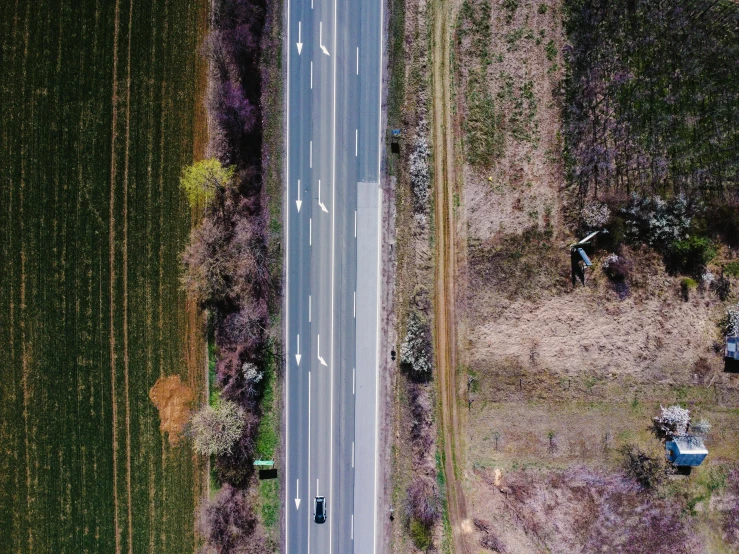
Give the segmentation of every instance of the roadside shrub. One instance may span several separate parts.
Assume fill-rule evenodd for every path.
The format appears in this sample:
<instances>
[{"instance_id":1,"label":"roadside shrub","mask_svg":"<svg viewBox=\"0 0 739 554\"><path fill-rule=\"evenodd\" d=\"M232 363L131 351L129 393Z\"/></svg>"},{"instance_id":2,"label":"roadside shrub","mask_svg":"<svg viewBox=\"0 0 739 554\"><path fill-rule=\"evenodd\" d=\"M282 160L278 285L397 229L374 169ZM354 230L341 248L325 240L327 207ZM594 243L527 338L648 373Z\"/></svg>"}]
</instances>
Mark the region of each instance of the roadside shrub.
<instances>
[{"instance_id":1,"label":"roadside shrub","mask_svg":"<svg viewBox=\"0 0 739 554\"><path fill-rule=\"evenodd\" d=\"M414 544L417 548L423 551L427 551L432 545L432 535L431 530L415 519L411 519L409 526L410 528L410 534Z\"/></svg>"},{"instance_id":2,"label":"roadside shrub","mask_svg":"<svg viewBox=\"0 0 739 554\"><path fill-rule=\"evenodd\" d=\"M182 283L187 292L201 303L206 304L222 301L226 296L229 283L229 256L227 250L229 236L227 231L222 223L215 221L211 218L206 218L199 226L194 228L190 234L190 241L182 256L183 268Z\"/></svg>"},{"instance_id":3,"label":"roadside shrub","mask_svg":"<svg viewBox=\"0 0 739 554\"><path fill-rule=\"evenodd\" d=\"M724 325L724 331L727 336L739 335L739 302L736 306L728 308Z\"/></svg>"},{"instance_id":4,"label":"roadside shrub","mask_svg":"<svg viewBox=\"0 0 739 554\"><path fill-rule=\"evenodd\" d=\"M690 429L692 434L697 436L704 437L709 433L712 426L708 419L703 418L696 422L691 424Z\"/></svg>"},{"instance_id":5,"label":"roadside shrub","mask_svg":"<svg viewBox=\"0 0 739 554\"><path fill-rule=\"evenodd\" d=\"M661 407L661 412L660 416L654 417L653 421L655 433L660 437L670 439L677 437L685 436L690 422L690 414L689 410L683 408L678 405L674 405L667 408Z\"/></svg>"},{"instance_id":6,"label":"roadside shrub","mask_svg":"<svg viewBox=\"0 0 739 554\"><path fill-rule=\"evenodd\" d=\"M705 215L705 225L707 233L711 236L717 238L726 243L730 247L735 248L739 248L739 206L722 203L709 207Z\"/></svg>"},{"instance_id":7,"label":"roadside shrub","mask_svg":"<svg viewBox=\"0 0 739 554\"><path fill-rule=\"evenodd\" d=\"M222 348L243 346L248 353L255 355L260 352L264 344L268 314L267 304L265 300L255 300L251 298L241 299L241 306L239 310L229 313L218 322L216 333L216 343Z\"/></svg>"},{"instance_id":8,"label":"roadside shrub","mask_svg":"<svg viewBox=\"0 0 739 554\"><path fill-rule=\"evenodd\" d=\"M603 261L602 266L607 277L613 281L625 281L630 275L631 269L633 268L633 264L628 260L615 254L612 254Z\"/></svg>"},{"instance_id":9,"label":"roadside shrub","mask_svg":"<svg viewBox=\"0 0 739 554\"><path fill-rule=\"evenodd\" d=\"M227 137L230 144L238 144L245 136L253 131L258 121L258 108L249 100L240 84L227 81L219 86L219 90L212 94L209 110L218 126Z\"/></svg>"},{"instance_id":10,"label":"roadside shrub","mask_svg":"<svg viewBox=\"0 0 739 554\"><path fill-rule=\"evenodd\" d=\"M229 453L234 445L239 439L245 424L243 409L234 402L222 400L214 407L206 405L194 415L191 421L195 450L201 455L220 455Z\"/></svg>"},{"instance_id":11,"label":"roadside shrub","mask_svg":"<svg viewBox=\"0 0 739 554\"><path fill-rule=\"evenodd\" d=\"M402 368L410 373L412 377L418 380L427 380L431 378L432 372L432 356L431 333L429 322L415 310L410 313L408 320L406 335L400 347L400 364Z\"/></svg>"},{"instance_id":12,"label":"roadside shrub","mask_svg":"<svg viewBox=\"0 0 739 554\"><path fill-rule=\"evenodd\" d=\"M675 272L679 272L697 275L701 274L707 263L716 256L716 251L715 247L710 239L693 235L689 238L676 241L669 248L667 255L667 263L668 269Z\"/></svg>"},{"instance_id":13,"label":"roadside shrub","mask_svg":"<svg viewBox=\"0 0 739 554\"><path fill-rule=\"evenodd\" d=\"M488 521L487 521L476 518L472 520L476 529L481 532L482 536L480 540L480 545L484 548L500 554L506 554L507 551L504 545L494 534Z\"/></svg>"},{"instance_id":14,"label":"roadside shrub","mask_svg":"<svg viewBox=\"0 0 739 554\"><path fill-rule=\"evenodd\" d=\"M601 229L604 227L609 220L611 215L609 207L604 203L594 201L585 204L581 211L581 219L586 229L590 231Z\"/></svg>"},{"instance_id":15,"label":"roadside shrub","mask_svg":"<svg viewBox=\"0 0 739 554\"><path fill-rule=\"evenodd\" d=\"M256 525L256 521L248 505L245 492L236 489L226 483L213 499L203 504L200 510L198 521L199 530L206 542L204 552L216 554L229 554L233 552L246 552L241 549L247 547L251 540Z\"/></svg>"},{"instance_id":16,"label":"roadside shrub","mask_svg":"<svg viewBox=\"0 0 739 554\"><path fill-rule=\"evenodd\" d=\"M724 516L724 522L723 526L724 536L724 540L729 544L734 545L739 544L739 469L735 468L728 472L727 479L728 491L733 499L730 503L727 511Z\"/></svg>"},{"instance_id":17,"label":"roadside shrub","mask_svg":"<svg viewBox=\"0 0 739 554\"><path fill-rule=\"evenodd\" d=\"M698 282L693 279L689 277L685 278L681 279L680 283L681 295L684 301L688 301L690 293L690 291L698 287Z\"/></svg>"},{"instance_id":18,"label":"roadside shrub","mask_svg":"<svg viewBox=\"0 0 739 554\"><path fill-rule=\"evenodd\" d=\"M658 487L664 480L667 474L666 466L664 461L651 457L633 445L626 445L621 450L624 457L624 468L627 476L635 480L643 489L652 490Z\"/></svg>"},{"instance_id":19,"label":"roadside shrub","mask_svg":"<svg viewBox=\"0 0 739 554\"><path fill-rule=\"evenodd\" d=\"M633 193L628 203L623 210L628 236L632 240L645 242L652 246L665 247L676 241L686 238L692 221L694 207L690 205L686 197L681 194L667 201L658 196L641 197Z\"/></svg>"},{"instance_id":20,"label":"roadside shrub","mask_svg":"<svg viewBox=\"0 0 739 554\"><path fill-rule=\"evenodd\" d=\"M616 253L620 252L623 244L626 240L627 236L626 225L625 220L622 214L612 212L609 220L605 223L603 231L597 236L597 247L606 251L609 250Z\"/></svg>"},{"instance_id":21,"label":"roadside shrub","mask_svg":"<svg viewBox=\"0 0 739 554\"><path fill-rule=\"evenodd\" d=\"M235 171L233 167L225 167L216 158L208 158L194 163L184 168L180 180L180 185L185 193L191 208L202 207L208 207L215 198L223 200L223 196L228 188L233 187Z\"/></svg>"},{"instance_id":22,"label":"roadside shrub","mask_svg":"<svg viewBox=\"0 0 739 554\"><path fill-rule=\"evenodd\" d=\"M430 183L429 160L431 152L425 133L426 133L425 124L422 123L415 139L414 148L410 156L409 164L410 166L410 179L414 203L414 211L419 214L424 214L428 209L430 194Z\"/></svg>"},{"instance_id":23,"label":"roadside shrub","mask_svg":"<svg viewBox=\"0 0 739 554\"><path fill-rule=\"evenodd\" d=\"M711 283L710 287L714 291L721 301L726 301L731 293L731 285L730 280L726 278L723 273Z\"/></svg>"},{"instance_id":24,"label":"roadside shrub","mask_svg":"<svg viewBox=\"0 0 739 554\"><path fill-rule=\"evenodd\" d=\"M228 453L217 457L215 464L215 471L221 483L228 483L236 487L243 488L248 486L249 480L254 471L252 464L255 452L255 445L259 424L259 418L248 410L245 414L245 425L240 437Z\"/></svg>"},{"instance_id":25,"label":"roadside shrub","mask_svg":"<svg viewBox=\"0 0 739 554\"><path fill-rule=\"evenodd\" d=\"M422 477L416 476L408 487L407 491L408 515L428 528L434 525L440 514L440 498L437 490L435 486L430 484Z\"/></svg>"},{"instance_id":26,"label":"roadside shrub","mask_svg":"<svg viewBox=\"0 0 739 554\"><path fill-rule=\"evenodd\" d=\"M727 263L724 267L724 273L729 276L739 278L739 259L738 261L734 261Z\"/></svg>"}]
</instances>

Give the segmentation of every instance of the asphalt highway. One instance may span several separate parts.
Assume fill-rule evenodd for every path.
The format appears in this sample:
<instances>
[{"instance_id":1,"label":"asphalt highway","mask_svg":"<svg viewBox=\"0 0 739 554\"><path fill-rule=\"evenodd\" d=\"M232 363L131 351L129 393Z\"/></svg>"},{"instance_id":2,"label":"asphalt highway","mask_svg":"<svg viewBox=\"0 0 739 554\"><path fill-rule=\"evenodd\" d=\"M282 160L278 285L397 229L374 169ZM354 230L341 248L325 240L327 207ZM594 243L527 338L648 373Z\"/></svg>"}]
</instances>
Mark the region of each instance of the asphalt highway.
<instances>
[{"instance_id":1,"label":"asphalt highway","mask_svg":"<svg viewBox=\"0 0 739 554\"><path fill-rule=\"evenodd\" d=\"M377 470L377 442L380 234L381 193L380 188L383 7L381 0L287 0L286 5L287 98L286 221L286 405L285 531L285 552L290 553L367 554L377 552ZM313 522L314 498L320 495L326 498L328 517L324 525Z\"/></svg>"}]
</instances>

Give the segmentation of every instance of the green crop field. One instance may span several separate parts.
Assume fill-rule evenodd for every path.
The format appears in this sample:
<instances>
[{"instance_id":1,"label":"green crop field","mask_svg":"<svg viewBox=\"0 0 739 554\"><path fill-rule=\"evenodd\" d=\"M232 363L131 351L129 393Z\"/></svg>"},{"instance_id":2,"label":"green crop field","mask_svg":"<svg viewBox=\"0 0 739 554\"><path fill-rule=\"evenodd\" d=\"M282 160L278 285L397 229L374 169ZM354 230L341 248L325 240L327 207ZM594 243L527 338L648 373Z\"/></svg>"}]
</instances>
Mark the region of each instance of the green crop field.
<instances>
[{"instance_id":1,"label":"green crop field","mask_svg":"<svg viewBox=\"0 0 739 554\"><path fill-rule=\"evenodd\" d=\"M194 457L187 440L173 447L160 432L158 414L147 395L158 376L178 374L202 399L205 377L198 313L187 302L180 287L178 257L189 232L191 214L177 185L181 168L203 149L202 85L204 72L198 53L207 21L208 0L7 0L0 3L0 393L0 551L11 553L182 553L195 551L194 512L204 485L202 464Z\"/></svg>"}]
</instances>

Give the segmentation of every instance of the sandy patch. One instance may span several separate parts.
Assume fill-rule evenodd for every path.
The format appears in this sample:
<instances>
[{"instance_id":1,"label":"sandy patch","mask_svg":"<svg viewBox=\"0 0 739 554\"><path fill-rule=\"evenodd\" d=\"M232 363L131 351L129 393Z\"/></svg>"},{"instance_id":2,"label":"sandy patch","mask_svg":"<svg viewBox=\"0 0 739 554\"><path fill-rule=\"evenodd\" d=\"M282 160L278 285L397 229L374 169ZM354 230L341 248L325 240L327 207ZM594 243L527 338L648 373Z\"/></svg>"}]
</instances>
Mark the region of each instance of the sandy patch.
<instances>
[{"instance_id":1,"label":"sandy patch","mask_svg":"<svg viewBox=\"0 0 739 554\"><path fill-rule=\"evenodd\" d=\"M160 419L160 431L168 433L170 445L176 445L179 440L181 431L189 420L191 411L190 405L194 398L193 390L182 383L179 374L174 376L160 377L149 391L149 397L158 410Z\"/></svg>"}]
</instances>

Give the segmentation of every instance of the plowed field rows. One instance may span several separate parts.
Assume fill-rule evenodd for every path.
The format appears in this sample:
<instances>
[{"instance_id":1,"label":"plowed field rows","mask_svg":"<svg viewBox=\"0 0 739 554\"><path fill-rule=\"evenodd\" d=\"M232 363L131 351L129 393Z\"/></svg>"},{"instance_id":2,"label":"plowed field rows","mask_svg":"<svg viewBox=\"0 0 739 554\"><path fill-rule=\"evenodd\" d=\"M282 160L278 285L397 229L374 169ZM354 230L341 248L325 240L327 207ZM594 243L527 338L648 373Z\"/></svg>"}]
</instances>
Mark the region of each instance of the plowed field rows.
<instances>
[{"instance_id":1,"label":"plowed field rows","mask_svg":"<svg viewBox=\"0 0 739 554\"><path fill-rule=\"evenodd\" d=\"M196 313L188 307L178 282L178 257L190 227L190 212L178 188L178 175L203 140L196 123L201 103L198 84L203 73L197 53L204 29L207 0L5 0L0 7L0 551L16 553L151 552L180 554L195 549L193 513L202 488L201 470L186 440L174 447L160 434L158 415L147 395L158 376L177 374L200 395L204 387Z\"/></svg>"}]
</instances>

